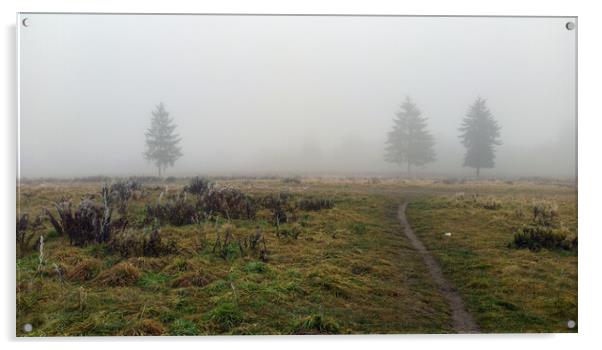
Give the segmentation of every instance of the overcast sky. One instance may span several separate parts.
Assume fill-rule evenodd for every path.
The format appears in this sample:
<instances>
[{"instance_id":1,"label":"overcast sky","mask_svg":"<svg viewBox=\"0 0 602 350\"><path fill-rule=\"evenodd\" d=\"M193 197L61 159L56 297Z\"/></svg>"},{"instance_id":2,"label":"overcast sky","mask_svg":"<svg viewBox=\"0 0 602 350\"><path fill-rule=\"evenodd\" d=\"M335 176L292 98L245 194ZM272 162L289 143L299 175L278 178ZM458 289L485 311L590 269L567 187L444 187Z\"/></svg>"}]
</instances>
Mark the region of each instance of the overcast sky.
<instances>
[{"instance_id":1,"label":"overcast sky","mask_svg":"<svg viewBox=\"0 0 602 350\"><path fill-rule=\"evenodd\" d=\"M20 26L20 171L22 177L108 175L156 175L156 169L143 159L145 129L150 125L151 110L162 101L177 124L184 155L166 175L269 173L371 174L400 172L404 169L384 161L384 143L393 118L406 96L410 96L429 120L429 126L436 139L437 161L417 171L427 174L470 175L473 170L462 167L463 149L458 140L458 128L469 106L481 95L501 127L502 146L497 148L496 168L481 172L491 176L519 175L572 176L575 170L575 61L576 31L564 28L569 18L328 17L149 15L64 15L28 14L28 27Z\"/></svg>"}]
</instances>

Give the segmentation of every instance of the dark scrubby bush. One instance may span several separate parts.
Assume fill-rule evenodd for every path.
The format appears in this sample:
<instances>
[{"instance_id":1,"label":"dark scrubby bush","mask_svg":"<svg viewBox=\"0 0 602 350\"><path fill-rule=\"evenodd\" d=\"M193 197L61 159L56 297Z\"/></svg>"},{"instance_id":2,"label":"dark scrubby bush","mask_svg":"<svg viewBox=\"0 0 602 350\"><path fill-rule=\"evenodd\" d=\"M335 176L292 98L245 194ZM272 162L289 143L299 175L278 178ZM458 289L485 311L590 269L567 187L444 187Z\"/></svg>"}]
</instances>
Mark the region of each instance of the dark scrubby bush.
<instances>
[{"instance_id":1,"label":"dark scrubby bush","mask_svg":"<svg viewBox=\"0 0 602 350\"><path fill-rule=\"evenodd\" d=\"M568 239L568 232L566 229L534 224L530 224L524 226L517 231L510 246L518 249L525 248L535 251L539 251L543 248L551 250L557 249L571 251L577 251L577 238Z\"/></svg>"},{"instance_id":2,"label":"dark scrubby bush","mask_svg":"<svg viewBox=\"0 0 602 350\"><path fill-rule=\"evenodd\" d=\"M554 203L540 202L534 204L532 208L533 212L532 222L522 227L515 232L513 240L508 246L516 248L527 248L533 251L538 251L543 248L552 250L555 249L571 251L576 251L578 243L577 237L570 238L570 232L563 226L560 220L557 205Z\"/></svg>"},{"instance_id":3,"label":"dark scrubby bush","mask_svg":"<svg viewBox=\"0 0 602 350\"><path fill-rule=\"evenodd\" d=\"M72 203L68 200L64 200L54 204L58 214L58 220L54 217L50 211L46 209L45 211L57 233L62 234L67 234L72 245L83 246L94 242L101 243L109 240L112 226L111 223L112 210L109 190L106 186L102 188L101 197L103 201L102 206L98 206L91 199L83 199L75 211L72 210Z\"/></svg>"},{"instance_id":4,"label":"dark scrubby bush","mask_svg":"<svg viewBox=\"0 0 602 350\"><path fill-rule=\"evenodd\" d=\"M159 227L140 231L129 229L115 234L113 238L109 241L108 246L109 251L117 253L125 258L132 257L138 257L145 256L154 257L172 254L177 252L176 242L172 240L166 242L161 236Z\"/></svg>"},{"instance_id":5,"label":"dark scrubby bush","mask_svg":"<svg viewBox=\"0 0 602 350\"><path fill-rule=\"evenodd\" d=\"M298 206L301 210L308 211L319 211L323 209L330 209L334 208L335 204L334 200L327 198L303 198L298 202Z\"/></svg>"},{"instance_id":6,"label":"dark scrubby bush","mask_svg":"<svg viewBox=\"0 0 602 350\"><path fill-rule=\"evenodd\" d=\"M287 192L280 192L282 193L268 195L262 198L261 202L264 207L272 212L272 223L276 226L293 221L295 214L295 206L291 199L292 195Z\"/></svg>"},{"instance_id":7,"label":"dark scrubby bush","mask_svg":"<svg viewBox=\"0 0 602 350\"><path fill-rule=\"evenodd\" d=\"M302 182L300 177L286 177L282 179L282 183L287 184L301 184Z\"/></svg>"},{"instance_id":8,"label":"dark scrubby bush","mask_svg":"<svg viewBox=\"0 0 602 350\"><path fill-rule=\"evenodd\" d=\"M190 180L188 185L184 189L185 191L196 195L204 195L208 193L213 187L213 183L207 179L199 177L195 177Z\"/></svg>"},{"instance_id":9,"label":"dark scrubby bush","mask_svg":"<svg viewBox=\"0 0 602 350\"><path fill-rule=\"evenodd\" d=\"M494 198L488 198L484 200L479 202L479 206L485 209L492 210L497 210L502 208L502 203L498 200Z\"/></svg>"},{"instance_id":10,"label":"dark scrubby bush","mask_svg":"<svg viewBox=\"0 0 602 350\"><path fill-rule=\"evenodd\" d=\"M85 177L77 177L73 178L73 181L76 182L98 182L102 183L104 182L108 182L112 179L110 177L106 176L89 176Z\"/></svg>"},{"instance_id":11,"label":"dark scrubby bush","mask_svg":"<svg viewBox=\"0 0 602 350\"><path fill-rule=\"evenodd\" d=\"M254 255L264 262L268 260L268 253L266 241L262 233L258 230L254 233L246 235L241 235L235 236L235 225L227 224L217 231L216 240L211 251L225 260L229 260L237 256Z\"/></svg>"},{"instance_id":12,"label":"dark scrubby bush","mask_svg":"<svg viewBox=\"0 0 602 350\"><path fill-rule=\"evenodd\" d=\"M118 210L120 214L125 215L127 211L129 201L132 197L135 191L138 191L142 189L142 183L134 179L123 180L119 179L110 185L109 190L117 206Z\"/></svg>"},{"instance_id":13,"label":"dark scrubby bush","mask_svg":"<svg viewBox=\"0 0 602 350\"><path fill-rule=\"evenodd\" d=\"M213 253L218 255L225 260L229 260L239 254L242 256L242 252L241 248L238 243L235 239L233 234L235 227L231 224L227 224L222 227L223 233L218 230L215 243L212 249Z\"/></svg>"},{"instance_id":14,"label":"dark scrubby bush","mask_svg":"<svg viewBox=\"0 0 602 350\"><path fill-rule=\"evenodd\" d=\"M29 214L25 213L16 219L16 235L17 255L19 256L29 249L31 246L31 241L35 235L35 231L41 227L42 227L42 222L40 217L36 217L36 219L31 223L29 219Z\"/></svg>"},{"instance_id":15,"label":"dark scrubby bush","mask_svg":"<svg viewBox=\"0 0 602 350\"><path fill-rule=\"evenodd\" d=\"M166 224L170 224L176 226L188 225L197 222L197 217L199 213L199 210L196 205L187 201L186 200L185 196L180 194L176 198L166 201L163 205L160 200L154 205L147 204L145 208L145 223L148 224L157 220L161 225Z\"/></svg>"},{"instance_id":16,"label":"dark scrubby bush","mask_svg":"<svg viewBox=\"0 0 602 350\"><path fill-rule=\"evenodd\" d=\"M559 227L559 217L558 208L555 203L544 202L540 202L534 204L532 208L533 214L533 222L538 225L554 227Z\"/></svg>"},{"instance_id":17,"label":"dark scrubby bush","mask_svg":"<svg viewBox=\"0 0 602 350\"><path fill-rule=\"evenodd\" d=\"M204 213L208 215L214 215L218 214L230 220L233 219L246 219L250 220L255 219L258 207L257 202L251 197L238 189L231 187L212 187L202 198L200 201L200 206Z\"/></svg>"}]
</instances>

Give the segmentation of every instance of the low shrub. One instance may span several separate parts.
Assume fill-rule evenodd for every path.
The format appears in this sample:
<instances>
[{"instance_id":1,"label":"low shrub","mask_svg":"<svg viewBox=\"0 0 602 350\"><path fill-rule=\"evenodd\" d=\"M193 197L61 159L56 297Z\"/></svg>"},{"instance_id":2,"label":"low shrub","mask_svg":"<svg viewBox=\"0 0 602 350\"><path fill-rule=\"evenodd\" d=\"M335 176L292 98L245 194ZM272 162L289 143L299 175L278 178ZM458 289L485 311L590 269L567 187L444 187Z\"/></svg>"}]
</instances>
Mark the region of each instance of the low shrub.
<instances>
[{"instance_id":1,"label":"low shrub","mask_svg":"<svg viewBox=\"0 0 602 350\"><path fill-rule=\"evenodd\" d=\"M212 187L202 198L200 201L200 207L206 215L213 215L218 214L229 220L234 219L246 219L250 220L255 219L258 207L256 202L252 197L237 189L232 187L222 187L214 188Z\"/></svg>"},{"instance_id":2,"label":"low shrub","mask_svg":"<svg viewBox=\"0 0 602 350\"><path fill-rule=\"evenodd\" d=\"M263 235L258 228L255 233L249 234L237 239L241 255L254 255L258 257L261 261L266 262L268 259L268 253L266 241Z\"/></svg>"},{"instance_id":3,"label":"low shrub","mask_svg":"<svg viewBox=\"0 0 602 350\"><path fill-rule=\"evenodd\" d=\"M125 258L132 257L148 256L153 257L162 256L172 254L177 252L176 242L172 240L166 242L161 236L159 227L147 228L143 230L138 230L128 229L115 234L108 244L108 248L110 252L115 252Z\"/></svg>"},{"instance_id":4,"label":"low shrub","mask_svg":"<svg viewBox=\"0 0 602 350\"><path fill-rule=\"evenodd\" d=\"M166 201L163 205L160 200L154 205L146 205L145 210L146 213L144 222L148 224L157 219L160 225L169 224L176 226L180 226L192 224L196 222L199 211L196 205L193 204L186 201L185 196L179 194L175 199Z\"/></svg>"},{"instance_id":5,"label":"low shrub","mask_svg":"<svg viewBox=\"0 0 602 350\"><path fill-rule=\"evenodd\" d=\"M282 179L282 183L287 184L301 184L302 182L300 177L286 177Z\"/></svg>"},{"instance_id":6,"label":"low shrub","mask_svg":"<svg viewBox=\"0 0 602 350\"><path fill-rule=\"evenodd\" d=\"M543 248L551 250L556 249L571 251L577 251L577 238L568 238L568 230L561 228L555 228L548 226L533 224L522 226L514 235L511 247L518 248L518 249L525 248L535 251L539 251Z\"/></svg>"},{"instance_id":7,"label":"low shrub","mask_svg":"<svg viewBox=\"0 0 602 350\"><path fill-rule=\"evenodd\" d=\"M491 197L479 202L480 206L485 209L492 210L497 210L502 208L502 202L498 200Z\"/></svg>"},{"instance_id":8,"label":"low shrub","mask_svg":"<svg viewBox=\"0 0 602 350\"><path fill-rule=\"evenodd\" d=\"M238 255L242 256L242 248L239 243L235 240L234 233L235 228L232 224L227 224L222 226L221 231L218 230L215 243L212 249L213 253L218 255L225 260L229 260Z\"/></svg>"},{"instance_id":9,"label":"low shrub","mask_svg":"<svg viewBox=\"0 0 602 350\"><path fill-rule=\"evenodd\" d=\"M308 211L319 211L323 209L330 209L334 208L335 204L334 200L327 198L304 198L298 201L298 206L301 210Z\"/></svg>"},{"instance_id":10,"label":"low shrub","mask_svg":"<svg viewBox=\"0 0 602 350\"><path fill-rule=\"evenodd\" d=\"M60 234L67 234L72 245L83 246L93 242L101 243L109 240L111 231L111 221L112 211L110 193L108 186L103 186L101 193L101 197L103 202L102 206L98 206L91 199L83 199L76 210L72 212L72 203L68 200L63 200L54 204L58 214L58 220L54 217L50 211L46 209L45 211L57 233Z\"/></svg>"},{"instance_id":11,"label":"low shrub","mask_svg":"<svg viewBox=\"0 0 602 350\"><path fill-rule=\"evenodd\" d=\"M31 242L35 235L36 230L42 227L42 222L40 217L36 217L36 221L30 222L28 213L25 213L16 219L16 236L17 256L21 256L25 252L31 248Z\"/></svg>"},{"instance_id":12,"label":"low shrub","mask_svg":"<svg viewBox=\"0 0 602 350\"><path fill-rule=\"evenodd\" d=\"M207 194L213 187L213 183L207 179L203 178L197 176L191 179L189 183L184 189L186 191L192 194L199 195L199 196Z\"/></svg>"},{"instance_id":13,"label":"low shrub","mask_svg":"<svg viewBox=\"0 0 602 350\"><path fill-rule=\"evenodd\" d=\"M546 202L539 202L534 204L532 208L533 214L533 222L539 225L551 227L559 227L559 220L558 207L556 203Z\"/></svg>"},{"instance_id":14,"label":"low shrub","mask_svg":"<svg viewBox=\"0 0 602 350\"><path fill-rule=\"evenodd\" d=\"M124 180L120 179L111 184L109 189L112 196L117 206L119 214L126 215L129 201L132 197L135 191L139 191L142 187L141 183L137 180L133 179Z\"/></svg>"},{"instance_id":15,"label":"low shrub","mask_svg":"<svg viewBox=\"0 0 602 350\"><path fill-rule=\"evenodd\" d=\"M276 226L286 223L294 221L295 213L295 206L291 199L292 195L287 192L280 192L282 193L268 195L262 198L261 202L264 207L272 212L272 223Z\"/></svg>"}]
</instances>

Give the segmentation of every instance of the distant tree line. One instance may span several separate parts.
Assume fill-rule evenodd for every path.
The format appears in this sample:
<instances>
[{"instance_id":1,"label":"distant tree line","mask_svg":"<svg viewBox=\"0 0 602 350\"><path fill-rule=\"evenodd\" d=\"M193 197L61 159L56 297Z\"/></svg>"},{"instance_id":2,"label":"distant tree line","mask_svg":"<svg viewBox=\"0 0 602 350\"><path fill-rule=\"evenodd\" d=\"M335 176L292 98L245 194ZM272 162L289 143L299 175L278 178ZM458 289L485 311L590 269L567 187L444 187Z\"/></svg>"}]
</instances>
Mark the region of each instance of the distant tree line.
<instances>
[{"instance_id":1,"label":"distant tree line","mask_svg":"<svg viewBox=\"0 0 602 350\"><path fill-rule=\"evenodd\" d=\"M433 148L435 143L434 138L428 130L427 118L423 117L421 111L408 96L401 106L401 110L395 114L392 130L388 132L385 150L385 160L402 166L406 165L408 174L411 174L411 167L416 166L422 167L437 159ZM459 128L460 133L459 137L462 145L467 149L464 156L463 166L474 168L478 179L481 169L495 167L495 146L501 145L500 134L500 127L486 106L485 100L479 97L470 107Z\"/></svg>"},{"instance_id":2,"label":"distant tree line","mask_svg":"<svg viewBox=\"0 0 602 350\"><path fill-rule=\"evenodd\" d=\"M435 140L429 131L427 118L423 116L421 111L408 96L401 106L401 110L395 114L392 128L387 135L385 151L385 161L407 167L407 173L411 174L412 167L422 167L436 160L436 155L434 150ZM500 127L486 106L486 101L479 97L470 107L459 128L461 144L467 149L464 156L463 166L474 168L478 179L481 169L495 167L495 146L501 145L500 136ZM181 139L175 131L176 125L161 102L152 113L151 124L145 133L146 139L146 149L143 155L149 162L153 162L157 168L159 177L182 156L182 150L179 144Z\"/></svg>"}]
</instances>

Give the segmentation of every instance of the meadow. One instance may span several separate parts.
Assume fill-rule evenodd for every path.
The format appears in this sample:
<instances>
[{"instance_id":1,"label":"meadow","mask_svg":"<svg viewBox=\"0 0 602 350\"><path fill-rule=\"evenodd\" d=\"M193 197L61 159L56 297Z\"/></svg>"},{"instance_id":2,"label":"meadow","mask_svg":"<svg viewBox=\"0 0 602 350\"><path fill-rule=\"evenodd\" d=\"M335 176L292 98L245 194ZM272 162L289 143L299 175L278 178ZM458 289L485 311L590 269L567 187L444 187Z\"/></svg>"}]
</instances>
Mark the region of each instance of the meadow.
<instances>
[{"instance_id":1,"label":"meadow","mask_svg":"<svg viewBox=\"0 0 602 350\"><path fill-rule=\"evenodd\" d=\"M92 179L23 181L18 185L17 227L16 336L280 334L454 333L450 308L420 256L403 233L398 216L399 205L408 201L407 217L411 226L458 292L482 332L575 332L567 327L567 320L577 320L577 222L576 191L574 183L541 180L501 181L416 180L373 178L221 178L209 179Z\"/></svg>"}]
</instances>

